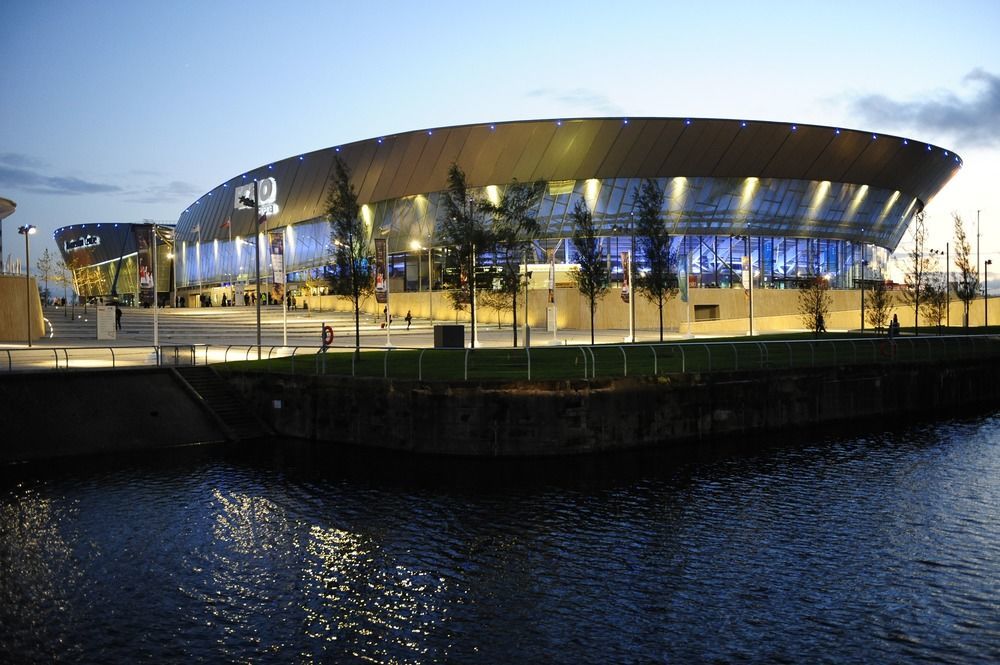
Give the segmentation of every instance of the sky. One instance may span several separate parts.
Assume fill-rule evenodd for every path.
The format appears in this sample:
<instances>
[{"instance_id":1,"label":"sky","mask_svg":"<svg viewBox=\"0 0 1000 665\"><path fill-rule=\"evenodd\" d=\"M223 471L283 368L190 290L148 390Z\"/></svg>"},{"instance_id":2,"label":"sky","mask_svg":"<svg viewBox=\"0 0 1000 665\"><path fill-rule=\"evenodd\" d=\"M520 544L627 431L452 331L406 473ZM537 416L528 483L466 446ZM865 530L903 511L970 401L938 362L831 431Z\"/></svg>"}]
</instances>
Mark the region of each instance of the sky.
<instances>
[{"instance_id":1,"label":"sky","mask_svg":"<svg viewBox=\"0 0 1000 665\"><path fill-rule=\"evenodd\" d=\"M57 253L51 234L57 227L85 222L176 221L186 206L217 185L256 166L329 146L403 131L489 121L604 116L712 117L828 125L903 136L958 152L965 166L926 208L931 248L952 240L952 212L960 213L974 239L979 215L981 257L1000 261L1000 209L995 182L1000 170L1000 1L989 1L689 2L586 2L304 2L8 0L0 8L0 196L16 201L18 210L3 222L3 258L23 259L24 245L16 227L33 223L32 263L44 249Z\"/></svg>"}]
</instances>

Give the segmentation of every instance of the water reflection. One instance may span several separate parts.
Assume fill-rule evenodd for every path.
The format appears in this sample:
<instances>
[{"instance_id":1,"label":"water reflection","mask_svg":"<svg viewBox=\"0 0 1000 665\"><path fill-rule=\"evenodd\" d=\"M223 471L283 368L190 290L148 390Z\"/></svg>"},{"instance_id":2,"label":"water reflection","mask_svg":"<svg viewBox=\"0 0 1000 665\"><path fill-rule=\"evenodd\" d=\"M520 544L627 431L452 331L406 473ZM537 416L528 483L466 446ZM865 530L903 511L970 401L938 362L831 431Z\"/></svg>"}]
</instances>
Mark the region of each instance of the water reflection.
<instances>
[{"instance_id":1,"label":"water reflection","mask_svg":"<svg viewBox=\"0 0 1000 665\"><path fill-rule=\"evenodd\" d=\"M374 455L284 443L255 451L175 451L151 461L73 463L62 467L7 469L0 484L0 661L173 661L334 662L353 659L382 663L810 661L995 661L1000 643L997 581L1000 577L1000 419L985 417L862 435L834 433L782 447L715 451L696 457L648 453L569 460L458 462Z\"/></svg>"}]
</instances>

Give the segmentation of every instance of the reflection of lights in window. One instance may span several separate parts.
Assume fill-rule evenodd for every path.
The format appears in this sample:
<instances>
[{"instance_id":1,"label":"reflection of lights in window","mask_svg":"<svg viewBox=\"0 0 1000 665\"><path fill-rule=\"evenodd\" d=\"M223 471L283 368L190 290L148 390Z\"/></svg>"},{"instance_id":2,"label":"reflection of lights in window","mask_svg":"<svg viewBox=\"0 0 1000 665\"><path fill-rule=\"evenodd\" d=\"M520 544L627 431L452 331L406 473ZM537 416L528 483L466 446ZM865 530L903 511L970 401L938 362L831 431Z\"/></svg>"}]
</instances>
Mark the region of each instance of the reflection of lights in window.
<instances>
[{"instance_id":1,"label":"reflection of lights in window","mask_svg":"<svg viewBox=\"0 0 1000 665\"><path fill-rule=\"evenodd\" d=\"M495 185L490 185L485 188L487 198L491 204L495 205L499 205L500 201L499 188Z\"/></svg>"},{"instance_id":2,"label":"reflection of lights in window","mask_svg":"<svg viewBox=\"0 0 1000 665\"><path fill-rule=\"evenodd\" d=\"M588 179L584 181L583 193L586 203L591 210L595 210L600 187L600 180L596 179Z\"/></svg>"},{"instance_id":3,"label":"reflection of lights in window","mask_svg":"<svg viewBox=\"0 0 1000 665\"><path fill-rule=\"evenodd\" d=\"M851 217L856 214L867 193L868 189L868 185L861 185L848 208L847 217Z\"/></svg>"},{"instance_id":4,"label":"reflection of lights in window","mask_svg":"<svg viewBox=\"0 0 1000 665\"><path fill-rule=\"evenodd\" d=\"M881 223L888 215L892 207L896 202L899 198L900 192L897 190L890 196L883 207L877 223Z\"/></svg>"},{"instance_id":5,"label":"reflection of lights in window","mask_svg":"<svg viewBox=\"0 0 1000 665\"><path fill-rule=\"evenodd\" d=\"M740 206L742 210L748 208L753 199L757 187L759 183L759 179L756 177L749 177L745 179L742 191Z\"/></svg>"},{"instance_id":6,"label":"reflection of lights in window","mask_svg":"<svg viewBox=\"0 0 1000 665\"><path fill-rule=\"evenodd\" d=\"M825 201L831 186L831 182L824 180L819 183L816 188L813 197L809 210L810 217L817 217L820 208Z\"/></svg>"}]
</instances>

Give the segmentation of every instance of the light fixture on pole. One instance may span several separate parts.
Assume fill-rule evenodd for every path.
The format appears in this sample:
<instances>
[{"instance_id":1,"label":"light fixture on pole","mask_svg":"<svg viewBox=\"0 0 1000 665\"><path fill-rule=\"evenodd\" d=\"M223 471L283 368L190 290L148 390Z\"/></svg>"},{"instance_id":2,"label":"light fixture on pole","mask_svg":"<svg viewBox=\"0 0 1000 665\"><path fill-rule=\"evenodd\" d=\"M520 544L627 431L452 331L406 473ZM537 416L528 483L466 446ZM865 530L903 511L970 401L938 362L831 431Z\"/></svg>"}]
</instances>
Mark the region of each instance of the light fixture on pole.
<instances>
[{"instance_id":1,"label":"light fixture on pole","mask_svg":"<svg viewBox=\"0 0 1000 665\"><path fill-rule=\"evenodd\" d=\"M866 274L866 267L868 264L868 260L863 258L861 262L861 334L864 335L865 317L865 305L864 294Z\"/></svg>"},{"instance_id":2,"label":"light fixture on pole","mask_svg":"<svg viewBox=\"0 0 1000 665\"><path fill-rule=\"evenodd\" d=\"M172 286L171 290L172 300L172 307L177 308L178 302L176 291L176 262L175 253L172 251L167 253L166 257L171 261L171 278Z\"/></svg>"},{"instance_id":3,"label":"light fixture on pole","mask_svg":"<svg viewBox=\"0 0 1000 665\"><path fill-rule=\"evenodd\" d=\"M256 331L257 359L261 360L261 299L260 274L260 233L258 228L256 228L259 224L259 207L258 184L256 179L253 180L253 196L252 200L245 195L240 197L240 203L248 207L252 206L254 213L254 231L256 239L255 246L255 273L256 303Z\"/></svg>"},{"instance_id":4,"label":"light fixture on pole","mask_svg":"<svg viewBox=\"0 0 1000 665\"><path fill-rule=\"evenodd\" d=\"M988 266L993 264L991 258L984 261L984 327L988 327Z\"/></svg>"},{"instance_id":5,"label":"light fixture on pole","mask_svg":"<svg viewBox=\"0 0 1000 665\"><path fill-rule=\"evenodd\" d=\"M29 235L34 234L37 230L34 225L30 224L18 227L18 233L25 236L25 263L26 307L27 343L28 347L32 347L31 332L31 317L30 276Z\"/></svg>"}]
</instances>

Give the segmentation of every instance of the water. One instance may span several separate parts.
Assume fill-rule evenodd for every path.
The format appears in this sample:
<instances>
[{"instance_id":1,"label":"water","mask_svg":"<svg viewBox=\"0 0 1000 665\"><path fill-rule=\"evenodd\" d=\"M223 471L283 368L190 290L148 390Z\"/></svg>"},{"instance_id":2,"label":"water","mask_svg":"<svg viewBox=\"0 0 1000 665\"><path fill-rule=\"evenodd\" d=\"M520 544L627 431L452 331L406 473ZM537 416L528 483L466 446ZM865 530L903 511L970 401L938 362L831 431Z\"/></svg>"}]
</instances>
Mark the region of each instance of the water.
<instances>
[{"instance_id":1,"label":"water","mask_svg":"<svg viewBox=\"0 0 1000 665\"><path fill-rule=\"evenodd\" d=\"M0 662L304 662L455 663L766 662L999 662L1000 650L1000 415L925 425L871 435L838 434L782 447L685 459L652 454L486 465L382 456L282 445L279 452L190 448L142 459L92 461L7 469L0 481Z\"/></svg>"}]
</instances>

